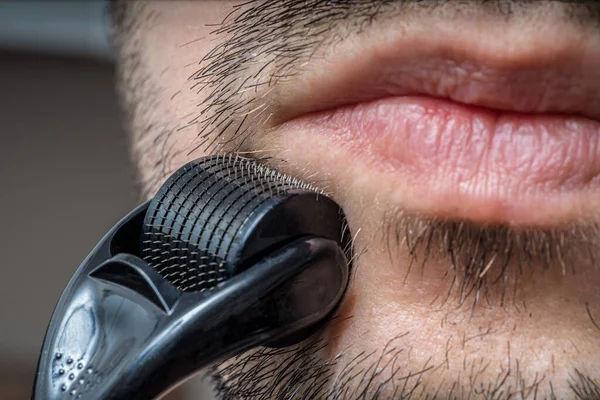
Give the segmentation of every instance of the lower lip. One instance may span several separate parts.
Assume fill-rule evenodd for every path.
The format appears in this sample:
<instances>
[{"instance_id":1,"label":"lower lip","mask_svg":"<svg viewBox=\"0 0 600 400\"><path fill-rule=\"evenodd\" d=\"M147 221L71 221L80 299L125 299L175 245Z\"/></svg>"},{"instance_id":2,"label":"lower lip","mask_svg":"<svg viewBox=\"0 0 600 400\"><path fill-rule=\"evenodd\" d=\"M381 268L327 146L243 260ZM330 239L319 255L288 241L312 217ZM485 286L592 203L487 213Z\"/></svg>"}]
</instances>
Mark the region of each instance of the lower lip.
<instances>
[{"instance_id":1,"label":"lower lip","mask_svg":"<svg viewBox=\"0 0 600 400\"><path fill-rule=\"evenodd\" d=\"M600 122L580 117L556 115L538 115L498 112L427 97L397 97L354 105L304 116L285 123L282 127L284 133L293 134L297 143L303 139L325 139L333 158L343 148L346 159L349 155L361 166L363 173L381 177L390 187L399 189L405 207L414 211L484 222L506 222L536 225L554 224L563 217L571 219L594 203L593 196L600 185Z\"/></svg>"}]
</instances>

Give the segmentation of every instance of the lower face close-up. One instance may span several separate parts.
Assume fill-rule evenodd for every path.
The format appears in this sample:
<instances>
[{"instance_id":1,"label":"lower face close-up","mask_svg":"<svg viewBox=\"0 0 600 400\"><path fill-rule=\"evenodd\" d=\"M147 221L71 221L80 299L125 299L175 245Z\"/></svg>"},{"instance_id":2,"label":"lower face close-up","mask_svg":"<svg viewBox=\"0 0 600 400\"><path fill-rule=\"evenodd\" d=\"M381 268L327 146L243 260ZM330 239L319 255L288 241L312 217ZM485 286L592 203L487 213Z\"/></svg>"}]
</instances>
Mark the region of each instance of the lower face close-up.
<instances>
[{"instance_id":1,"label":"lower face close-up","mask_svg":"<svg viewBox=\"0 0 600 400\"><path fill-rule=\"evenodd\" d=\"M600 399L600 201L600 114L600 3L551 1L277 0L115 1L111 4L120 92L127 113L132 152L144 198L150 198L173 172L190 161L213 154L233 154L257 161L319 189L343 208L352 240L350 283L341 303L326 325L296 346L255 348L216 365L209 370L217 395L226 399Z\"/></svg>"}]
</instances>

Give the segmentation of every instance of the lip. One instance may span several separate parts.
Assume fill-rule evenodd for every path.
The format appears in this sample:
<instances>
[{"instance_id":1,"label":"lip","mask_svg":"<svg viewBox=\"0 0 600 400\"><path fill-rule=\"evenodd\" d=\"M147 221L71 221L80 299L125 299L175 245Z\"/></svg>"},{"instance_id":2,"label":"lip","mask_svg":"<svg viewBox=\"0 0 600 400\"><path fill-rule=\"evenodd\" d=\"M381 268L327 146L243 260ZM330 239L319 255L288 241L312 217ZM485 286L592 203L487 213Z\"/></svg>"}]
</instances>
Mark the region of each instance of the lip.
<instances>
[{"instance_id":1,"label":"lip","mask_svg":"<svg viewBox=\"0 0 600 400\"><path fill-rule=\"evenodd\" d=\"M363 35L332 46L326 46L327 54L316 53L290 82L277 88L275 125L308 113L394 96L429 96L492 109L530 113L558 113L582 115L594 119L600 119L600 35L562 23L561 29L553 29L552 21L547 19L541 27L534 23L525 27L521 24L493 24L482 26L482 22L454 18L449 21L436 19L430 23L425 19L419 25L409 27L384 25L379 31Z\"/></svg>"},{"instance_id":2,"label":"lip","mask_svg":"<svg viewBox=\"0 0 600 400\"><path fill-rule=\"evenodd\" d=\"M443 217L466 219L484 223L508 223L516 225L552 225L592 214L600 185L600 100L600 69L593 67L600 64L600 41L566 29L558 36L546 31L526 33L528 39L506 46L514 31L494 32L495 26L476 36L469 25L460 30L442 23L426 35L418 26L409 32L389 30L385 40L377 40L377 35L338 47L334 55L315 58L292 83L278 89L275 126L286 142L287 156L318 171L332 168L342 181L356 180L350 174L358 175L366 190L369 181L386 182L389 199L406 210ZM381 188L371 190L377 194L385 190Z\"/></svg>"},{"instance_id":3,"label":"lip","mask_svg":"<svg viewBox=\"0 0 600 400\"><path fill-rule=\"evenodd\" d=\"M443 217L464 219L485 223L513 223L529 225L544 225L574 218L582 210L592 207L600 186L600 123L586 118L551 115L531 115L492 111L443 100L423 97L396 97L350 106L341 107L336 110L311 114L282 125L283 136L304 140L321 141L314 148L336 148L344 151L329 151L325 157L339 157L339 166L349 159L362 166L362 174L368 174L394 188L394 202L403 204L406 210Z\"/></svg>"}]
</instances>

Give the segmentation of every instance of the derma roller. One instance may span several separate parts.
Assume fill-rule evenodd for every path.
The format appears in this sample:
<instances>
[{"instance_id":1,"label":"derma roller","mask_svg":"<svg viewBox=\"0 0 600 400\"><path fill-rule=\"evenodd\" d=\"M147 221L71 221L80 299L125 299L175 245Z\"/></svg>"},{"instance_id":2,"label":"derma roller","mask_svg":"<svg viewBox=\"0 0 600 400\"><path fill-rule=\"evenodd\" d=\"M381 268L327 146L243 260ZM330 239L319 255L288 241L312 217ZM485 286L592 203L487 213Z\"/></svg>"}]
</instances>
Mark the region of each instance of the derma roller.
<instances>
[{"instance_id":1,"label":"derma roller","mask_svg":"<svg viewBox=\"0 0 600 400\"><path fill-rule=\"evenodd\" d=\"M311 187L251 161L231 156L211 156L187 164L169 178L153 199L138 207L117 224L99 243L70 280L55 309L48 328L38 366L33 393L33 399L150 399L160 396L207 365L226 359L256 346L288 346L304 340L325 322L340 301L348 283L347 240L344 215L337 204Z\"/></svg>"}]
</instances>

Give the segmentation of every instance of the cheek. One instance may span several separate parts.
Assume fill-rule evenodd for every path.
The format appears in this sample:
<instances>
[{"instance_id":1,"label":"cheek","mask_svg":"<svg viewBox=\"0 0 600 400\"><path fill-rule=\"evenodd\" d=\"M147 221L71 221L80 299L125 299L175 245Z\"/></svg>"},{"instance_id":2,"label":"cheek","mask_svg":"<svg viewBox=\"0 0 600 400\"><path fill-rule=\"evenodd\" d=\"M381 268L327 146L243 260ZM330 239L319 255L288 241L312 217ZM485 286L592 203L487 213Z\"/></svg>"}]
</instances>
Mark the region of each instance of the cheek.
<instances>
[{"instance_id":1,"label":"cheek","mask_svg":"<svg viewBox=\"0 0 600 400\"><path fill-rule=\"evenodd\" d=\"M148 162L148 168L142 168L142 173L152 174L156 173L151 166L159 160L164 160L164 176L194 158L198 158L208 154L200 152L189 153L196 146L201 118L197 118L202 110L201 104L205 99L209 91L201 89L201 85L189 78L202 67L201 61L205 55L227 37L222 35L218 40L211 34L240 1L203 0L201 1L179 1L175 2L155 1L148 3L144 12L148 17L142 21L139 33L134 39L135 43L133 51L140 57L139 78L142 88L140 96L147 97L140 100L152 103L137 117L138 125L133 127L134 134L145 135L137 138L136 142L149 141L146 146L151 149L144 152L143 157L152 158Z\"/></svg>"}]
</instances>

